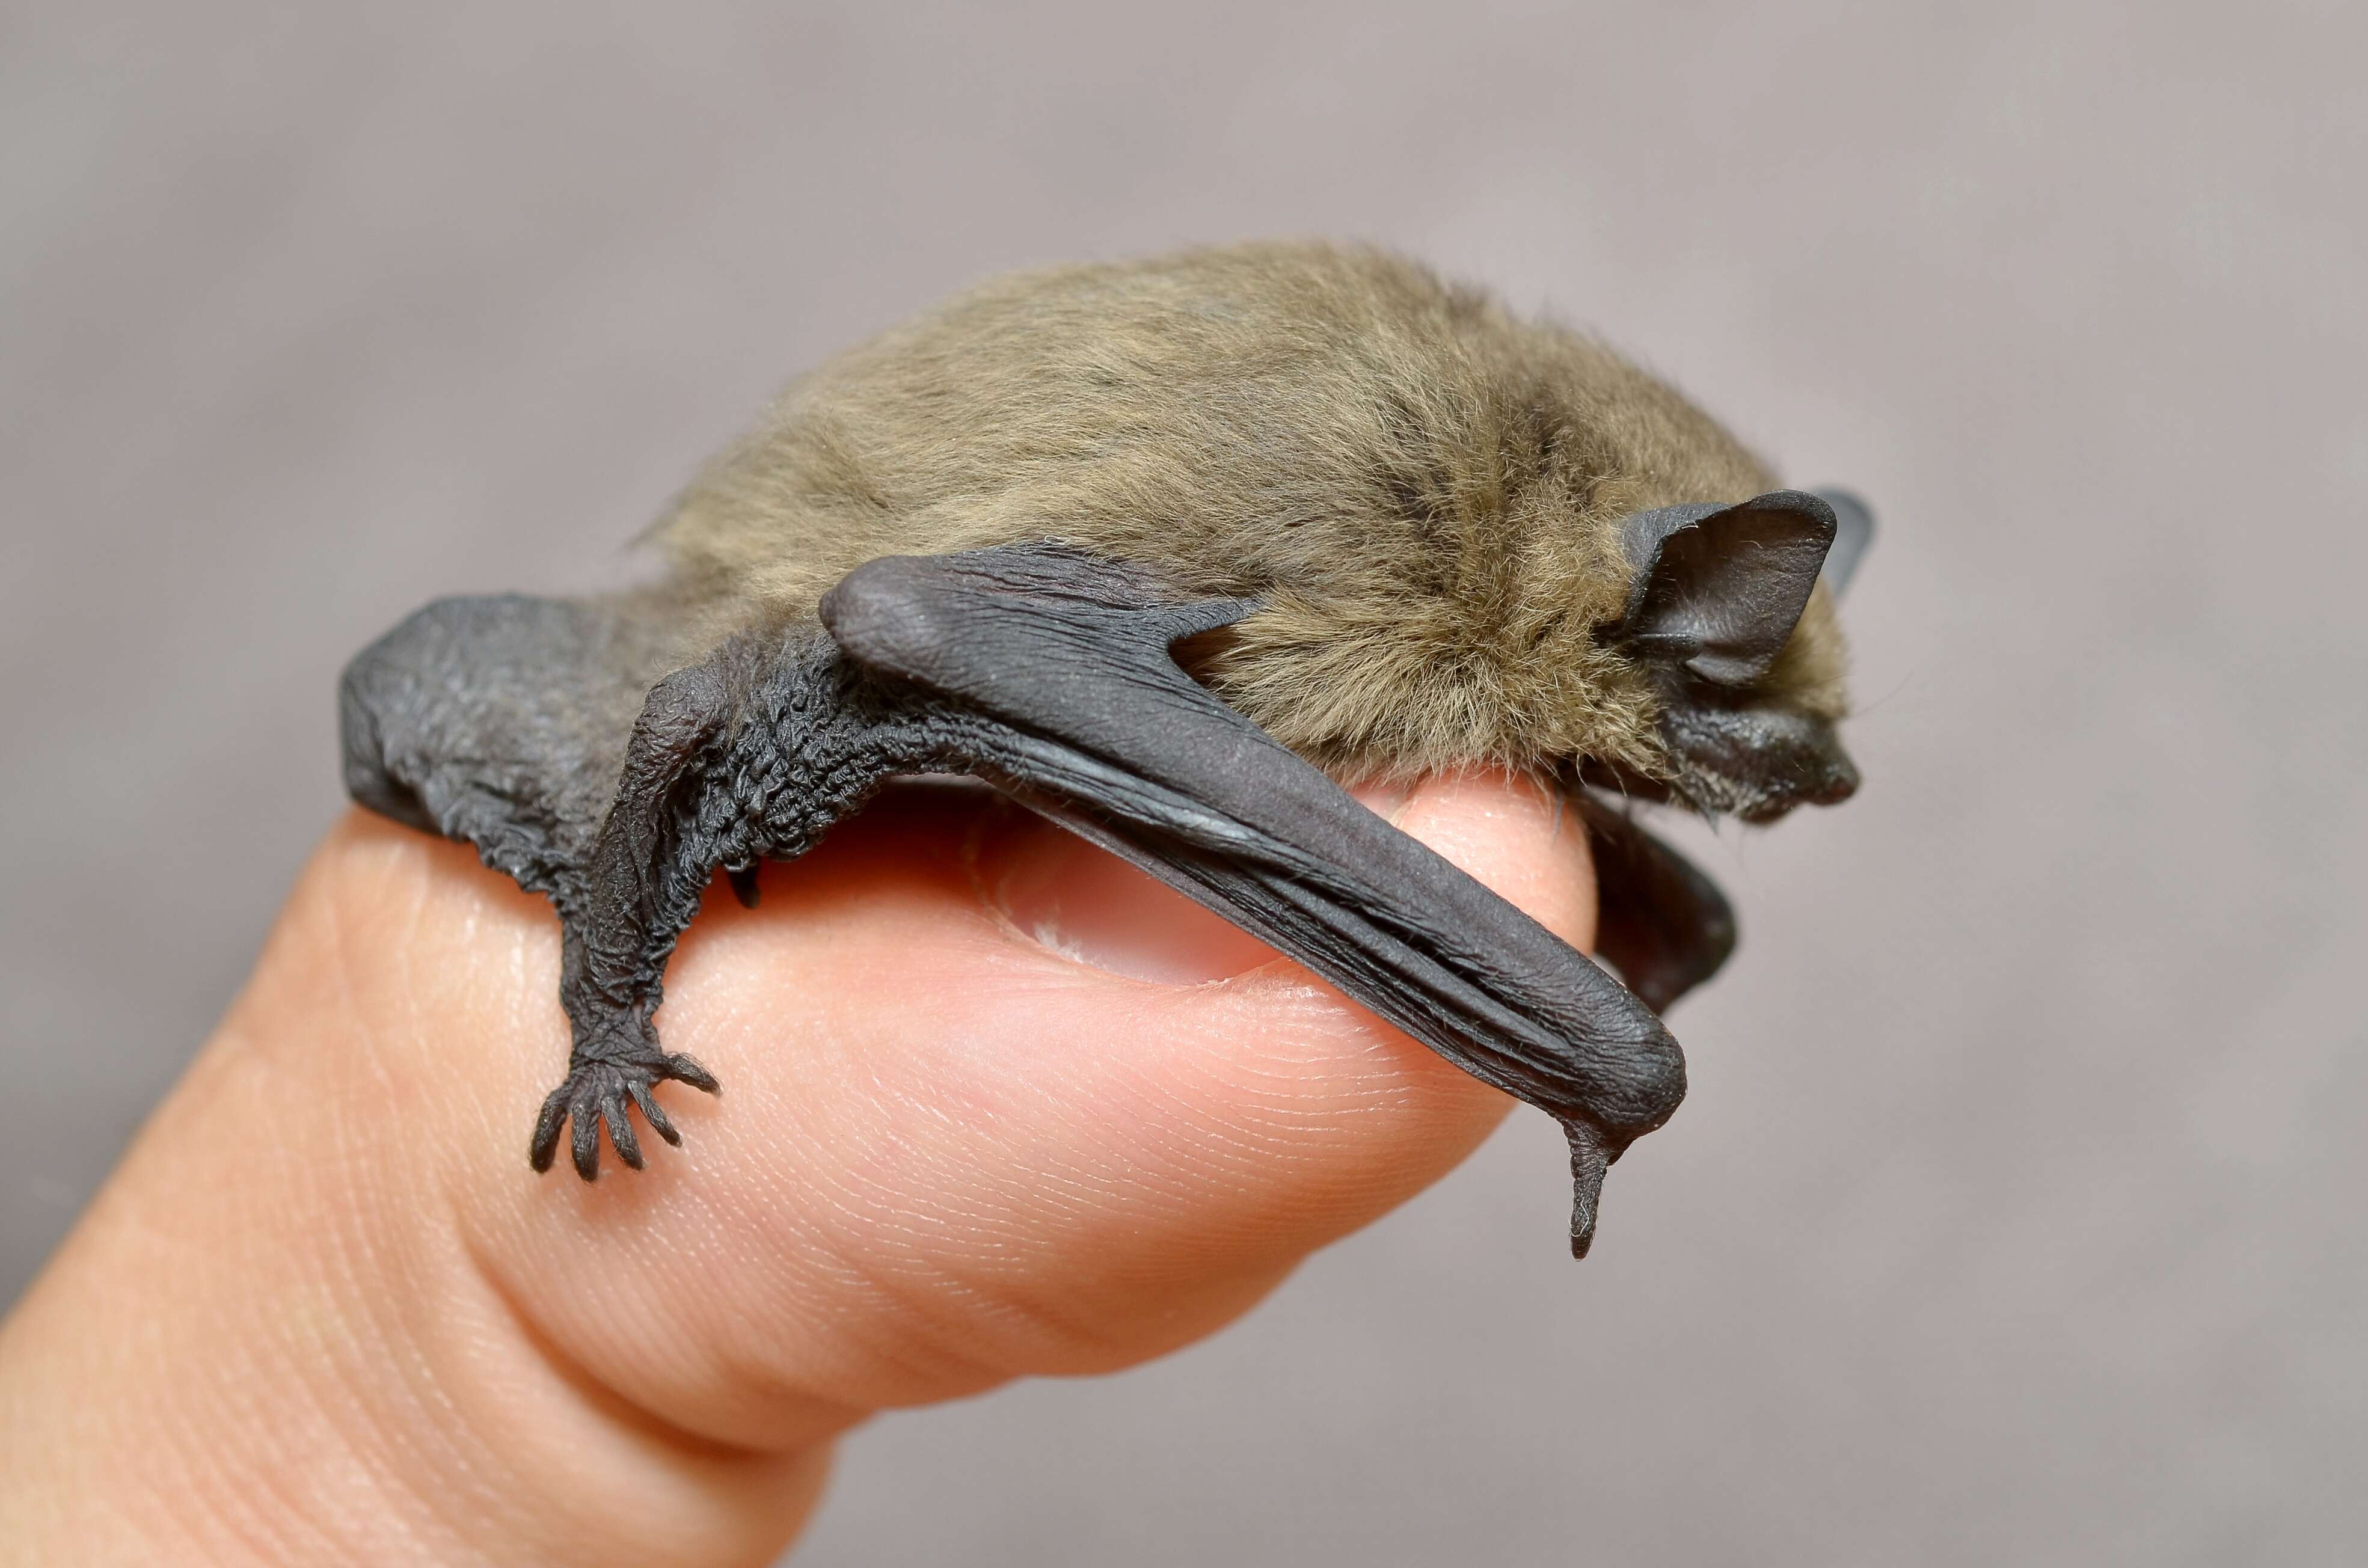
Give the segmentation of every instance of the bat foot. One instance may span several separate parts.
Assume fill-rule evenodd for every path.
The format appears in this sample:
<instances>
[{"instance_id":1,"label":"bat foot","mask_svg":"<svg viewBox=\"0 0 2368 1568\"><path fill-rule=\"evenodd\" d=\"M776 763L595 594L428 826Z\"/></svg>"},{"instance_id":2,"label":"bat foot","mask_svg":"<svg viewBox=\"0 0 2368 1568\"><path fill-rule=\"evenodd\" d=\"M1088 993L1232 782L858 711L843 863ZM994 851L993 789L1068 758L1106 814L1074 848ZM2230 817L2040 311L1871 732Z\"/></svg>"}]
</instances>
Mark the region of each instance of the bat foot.
<instances>
[{"instance_id":1,"label":"bat foot","mask_svg":"<svg viewBox=\"0 0 2368 1568\"><path fill-rule=\"evenodd\" d=\"M718 1082L690 1057L659 1051L653 1041L628 1053L577 1059L564 1082L546 1097L538 1115L529 1152L531 1165L538 1173L547 1171L554 1162L563 1128L569 1128L571 1161L582 1180L591 1182L598 1176L602 1129L624 1164L638 1171L645 1163L629 1115L629 1107L639 1110L652 1131L669 1144L678 1145L682 1139L651 1092L656 1084L674 1079L711 1094L721 1093Z\"/></svg>"}]
</instances>

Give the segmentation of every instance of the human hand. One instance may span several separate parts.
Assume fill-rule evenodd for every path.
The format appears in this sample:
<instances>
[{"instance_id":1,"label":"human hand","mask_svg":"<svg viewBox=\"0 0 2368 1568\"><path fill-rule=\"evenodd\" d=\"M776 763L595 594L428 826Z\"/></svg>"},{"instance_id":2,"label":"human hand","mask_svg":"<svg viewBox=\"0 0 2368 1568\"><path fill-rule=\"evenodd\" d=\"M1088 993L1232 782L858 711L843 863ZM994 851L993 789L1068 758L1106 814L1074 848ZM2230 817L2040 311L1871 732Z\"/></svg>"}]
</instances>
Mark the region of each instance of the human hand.
<instances>
[{"instance_id":1,"label":"human hand","mask_svg":"<svg viewBox=\"0 0 2368 1568\"><path fill-rule=\"evenodd\" d=\"M1059 830L966 791L916 790L890 797L793 866L768 866L758 911L713 893L671 965L662 1033L723 1080L723 1099L672 1092L666 1107L689 1144L589 1186L527 1170L527 1123L566 1055L556 921L463 848L351 812L305 870L243 994L0 1336L0 1562L768 1563L795 1535L818 1497L834 1437L872 1412L961 1397L1020 1375L1114 1371L1201 1338L1251 1307L1311 1251L1383 1214L1447 1172L1484 1138L1511 1103L1219 921ZM1592 937L1594 886L1580 824L1530 786L1479 777L1432 780L1375 806L1576 945Z\"/></svg>"}]
</instances>

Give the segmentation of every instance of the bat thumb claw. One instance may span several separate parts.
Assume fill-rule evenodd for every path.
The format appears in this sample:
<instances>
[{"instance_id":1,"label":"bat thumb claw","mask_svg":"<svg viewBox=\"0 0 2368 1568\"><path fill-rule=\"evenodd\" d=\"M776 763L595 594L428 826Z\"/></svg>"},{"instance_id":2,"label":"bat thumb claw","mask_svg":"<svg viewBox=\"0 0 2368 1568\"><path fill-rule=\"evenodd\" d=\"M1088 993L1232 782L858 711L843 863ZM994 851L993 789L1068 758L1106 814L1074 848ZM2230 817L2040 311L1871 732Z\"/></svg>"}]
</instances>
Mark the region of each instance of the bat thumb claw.
<instances>
[{"instance_id":1,"label":"bat thumb claw","mask_svg":"<svg viewBox=\"0 0 2368 1568\"><path fill-rule=\"evenodd\" d=\"M1610 1161L1599 1131L1587 1122L1573 1120L1563 1123L1570 1149L1574 1200L1570 1236L1572 1257L1586 1258L1594 1236L1601 1188Z\"/></svg>"}]
</instances>

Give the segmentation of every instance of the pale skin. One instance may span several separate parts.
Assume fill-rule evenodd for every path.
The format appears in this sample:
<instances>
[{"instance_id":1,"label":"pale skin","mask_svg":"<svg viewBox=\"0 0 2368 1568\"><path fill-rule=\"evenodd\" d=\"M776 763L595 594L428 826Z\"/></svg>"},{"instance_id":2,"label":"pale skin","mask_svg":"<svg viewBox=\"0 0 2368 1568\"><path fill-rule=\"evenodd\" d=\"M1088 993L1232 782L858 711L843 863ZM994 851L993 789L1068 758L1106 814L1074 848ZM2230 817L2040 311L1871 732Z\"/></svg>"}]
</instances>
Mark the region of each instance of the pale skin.
<instances>
[{"instance_id":1,"label":"pale skin","mask_svg":"<svg viewBox=\"0 0 2368 1568\"><path fill-rule=\"evenodd\" d=\"M0 1562L768 1564L820 1501L834 1437L874 1412L959 1398L1017 1377L1115 1371L1201 1338L1254 1306L1310 1252L1388 1211L1453 1167L1512 1103L1174 894L1024 813L954 791L885 800L796 865L766 867L762 907L743 912L719 883L671 967L661 1028L726 1085L717 1101L671 1086L663 1096L688 1144L588 1186L527 1169L527 1124L567 1050L552 915L461 847L351 812L302 873L243 994L0 1335ZM1367 800L1574 944L1592 939L1594 883L1580 824L1528 784L1473 775Z\"/></svg>"}]
</instances>

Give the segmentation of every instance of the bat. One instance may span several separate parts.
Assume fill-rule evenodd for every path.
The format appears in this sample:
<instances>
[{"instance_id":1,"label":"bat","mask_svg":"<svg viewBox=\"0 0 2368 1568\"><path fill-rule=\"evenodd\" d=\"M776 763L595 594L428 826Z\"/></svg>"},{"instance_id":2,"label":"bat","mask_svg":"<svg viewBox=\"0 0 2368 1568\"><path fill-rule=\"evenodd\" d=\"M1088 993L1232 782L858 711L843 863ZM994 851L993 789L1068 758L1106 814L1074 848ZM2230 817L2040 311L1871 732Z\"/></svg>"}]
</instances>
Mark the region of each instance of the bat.
<instances>
[{"instance_id":1,"label":"bat","mask_svg":"<svg viewBox=\"0 0 2368 1568\"><path fill-rule=\"evenodd\" d=\"M669 565L661 581L605 598L461 597L429 604L356 657L340 686L345 782L360 804L461 841L557 910L572 1059L534 1120L530 1162L598 1176L603 1134L627 1166L644 1163L632 1118L677 1144L656 1086L719 1087L693 1059L663 1049L655 1025L667 959L718 867L752 903L757 861L796 858L894 776L968 774L1138 866L1290 956L1471 1074L1554 1115L1571 1146L1574 1255L1588 1252L1606 1166L1678 1107L1685 1063L1658 1014L1726 960L1736 925L1717 887L1634 821L1638 801L1760 823L1853 791L1837 595L1873 526L1853 497L1781 489L1762 462L1679 394L1597 342L1378 249L1263 244L1021 274L982 285L813 370L695 479L651 532ZM1550 778L1585 821L1600 881L1600 965L1353 800L1333 777L1389 780L1465 764Z\"/></svg>"}]
</instances>

